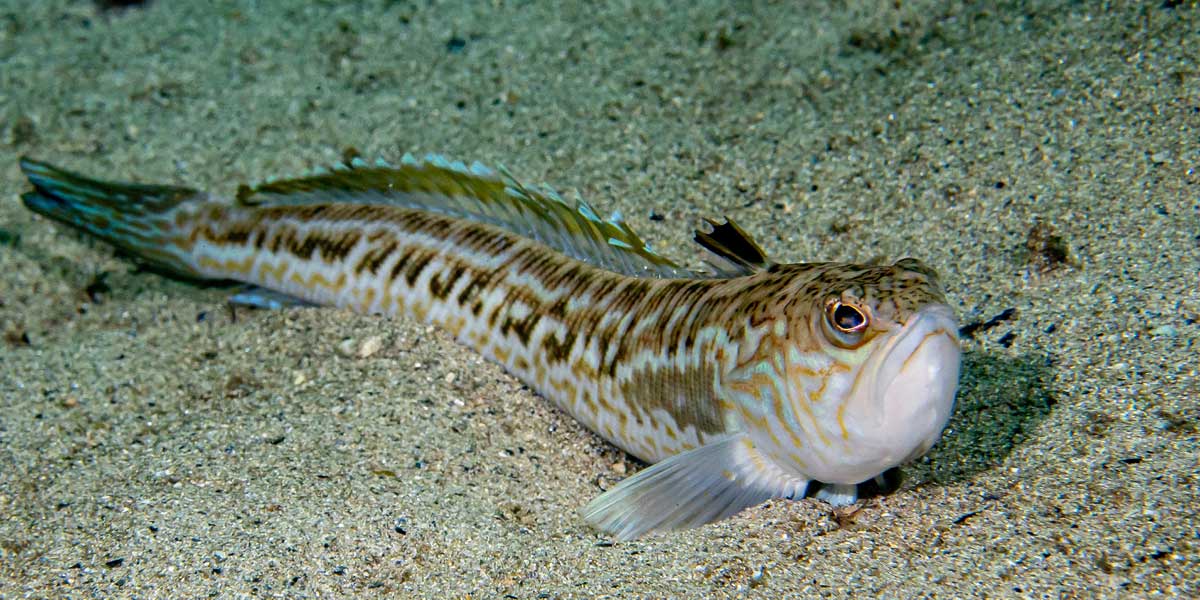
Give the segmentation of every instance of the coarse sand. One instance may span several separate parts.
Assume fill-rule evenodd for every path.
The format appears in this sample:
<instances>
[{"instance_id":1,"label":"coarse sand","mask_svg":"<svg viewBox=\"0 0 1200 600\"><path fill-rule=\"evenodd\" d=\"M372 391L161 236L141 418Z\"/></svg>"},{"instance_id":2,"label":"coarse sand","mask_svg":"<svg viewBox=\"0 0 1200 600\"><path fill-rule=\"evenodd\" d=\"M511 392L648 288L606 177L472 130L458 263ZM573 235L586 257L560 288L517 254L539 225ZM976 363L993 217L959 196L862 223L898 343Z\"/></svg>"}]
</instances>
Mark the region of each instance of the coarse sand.
<instances>
[{"instance_id":1,"label":"coarse sand","mask_svg":"<svg viewBox=\"0 0 1200 600\"><path fill-rule=\"evenodd\" d=\"M1200 596L1200 382L1200 7L1194 1L1146 2L590 2L6 1L0 7L0 444L0 598L396 597L449 598L1109 597ZM327 309L231 311L226 290L200 287L139 271L104 246L66 231L20 206L22 154L108 178L184 184L231 196L239 183L301 173L352 152L395 159L407 151L482 161L622 213L662 253L698 265L690 234L705 216L732 216L780 262L917 257L937 268L968 333L958 407L941 444L904 470L900 489L837 512L818 500L773 501L715 525L614 544L581 521L579 508L639 465L443 333L418 324Z\"/></svg>"}]
</instances>

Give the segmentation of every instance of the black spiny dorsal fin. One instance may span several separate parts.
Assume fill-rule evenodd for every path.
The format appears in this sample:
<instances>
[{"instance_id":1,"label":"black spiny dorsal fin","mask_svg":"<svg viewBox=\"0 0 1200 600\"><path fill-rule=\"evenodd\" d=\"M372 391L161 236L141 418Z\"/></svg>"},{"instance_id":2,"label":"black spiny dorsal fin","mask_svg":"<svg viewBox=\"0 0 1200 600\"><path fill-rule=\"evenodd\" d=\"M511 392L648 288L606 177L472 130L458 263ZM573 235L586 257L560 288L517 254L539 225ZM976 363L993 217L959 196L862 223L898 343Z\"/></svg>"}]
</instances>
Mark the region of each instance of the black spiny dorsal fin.
<instances>
[{"instance_id":1,"label":"black spiny dorsal fin","mask_svg":"<svg viewBox=\"0 0 1200 600\"><path fill-rule=\"evenodd\" d=\"M718 277L733 277L747 275L766 270L773 264L752 237L731 220L726 218L724 224L718 224L714 219L704 219L713 229L709 232L696 230L694 240L714 255L707 261L715 270Z\"/></svg>"}]
</instances>

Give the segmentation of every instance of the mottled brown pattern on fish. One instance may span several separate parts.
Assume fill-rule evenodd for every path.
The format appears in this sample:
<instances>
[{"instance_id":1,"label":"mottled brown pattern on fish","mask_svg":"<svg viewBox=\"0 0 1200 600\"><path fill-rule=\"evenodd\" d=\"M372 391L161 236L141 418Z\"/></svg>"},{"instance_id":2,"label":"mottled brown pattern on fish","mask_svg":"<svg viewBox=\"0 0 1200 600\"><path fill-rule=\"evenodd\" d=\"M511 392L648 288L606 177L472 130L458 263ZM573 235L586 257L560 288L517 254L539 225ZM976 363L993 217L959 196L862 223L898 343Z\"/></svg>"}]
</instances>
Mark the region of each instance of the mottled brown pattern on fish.
<instances>
[{"instance_id":1,"label":"mottled brown pattern on fish","mask_svg":"<svg viewBox=\"0 0 1200 600\"><path fill-rule=\"evenodd\" d=\"M388 239L381 242L379 234L374 234L368 237L368 243L381 245L374 246L364 254L362 258L353 268L356 275L363 275L365 274L376 275L381 264L388 259L397 248L397 242L393 239Z\"/></svg>"},{"instance_id":2,"label":"mottled brown pattern on fish","mask_svg":"<svg viewBox=\"0 0 1200 600\"><path fill-rule=\"evenodd\" d=\"M586 203L568 203L547 187L525 186L506 174L434 157L421 162L406 156L399 167L357 161L322 174L238 190L236 205L226 205L192 189L95 181L33 160L20 162L35 189L21 196L29 208L109 242L152 265L198 279L234 279L318 304L331 304L362 312L401 315L438 325L567 410L585 426L650 463L704 446L636 476L589 505L587 519L622 538L723 517L770 497L798 497L811 479L846 487L870 478L929 449L948 420L960 361L953 319L931 269L909 258L892 265L777 264L743 231L729 220L695 236L713 256L714 277L697 276L652 250L618 217L602 220ZM271 302L266 292L250 291L241 300ZM833 489L831 501L845 502L845 489Z\"/></svg>"},{"instance_id":3,"label":"mottled brown pattern on fish","mask_svg":"<svg viewBox=\"0 0 1200 600\"><path fill-rule=\"evenodd\" d=\"M289 289L289 293L312 293L314 301L370 308L377 297L389 299L378 311L404 313L439 324L564 407L580 421L636 455L654 461L726 430L731 405L718 399L714 383L720 370L747 359L758 349L743 342L737 349L724 340L750 339L747 328L765 328L789 313L817 311L827 289L844 289L892 317L903 317L904 308L894 304L904 290L865 291L890 276L821 265L778 265L752 276L733 279L646 279L620 275L582 263L532 241L491 226L427 212L382 205L331 204L211 209L192 237L222 246L250 246L295 261L300 270L323 264L341 272L344 279L331 283L317 276L299 280L317 283L313 291ZM795 340L803 351L817 349L815 340ZM711 335L716 327L724 333L721 341ZM758 334L763 343L784 343Z\"/></svg>"}]
</instances>

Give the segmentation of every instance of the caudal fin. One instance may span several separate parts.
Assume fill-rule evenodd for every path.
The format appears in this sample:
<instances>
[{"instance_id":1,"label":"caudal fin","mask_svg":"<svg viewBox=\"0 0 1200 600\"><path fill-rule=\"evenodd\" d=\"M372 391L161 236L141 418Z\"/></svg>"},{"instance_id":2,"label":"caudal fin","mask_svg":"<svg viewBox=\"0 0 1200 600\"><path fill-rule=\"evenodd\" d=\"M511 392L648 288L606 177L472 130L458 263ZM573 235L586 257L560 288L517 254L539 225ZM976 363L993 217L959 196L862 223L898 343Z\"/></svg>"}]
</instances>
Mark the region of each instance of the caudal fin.
<instances>
[{"instance_id":1,"label":"caudal fin","mask_svg":"<svg viewBox=\"0 0 1200 600\"><path fill-rule=\"evenodd\" d=\"M34 189L21 195L24 205L33 211L105 241L154 268L184 277L197 278L202 277L190 265L185 253L171 241L176 232L175 211L182 202L207 197L202 192L186 187L113 182L96 180L27 158L21 158L20 167Z\"/></svg>"}]
</instances>

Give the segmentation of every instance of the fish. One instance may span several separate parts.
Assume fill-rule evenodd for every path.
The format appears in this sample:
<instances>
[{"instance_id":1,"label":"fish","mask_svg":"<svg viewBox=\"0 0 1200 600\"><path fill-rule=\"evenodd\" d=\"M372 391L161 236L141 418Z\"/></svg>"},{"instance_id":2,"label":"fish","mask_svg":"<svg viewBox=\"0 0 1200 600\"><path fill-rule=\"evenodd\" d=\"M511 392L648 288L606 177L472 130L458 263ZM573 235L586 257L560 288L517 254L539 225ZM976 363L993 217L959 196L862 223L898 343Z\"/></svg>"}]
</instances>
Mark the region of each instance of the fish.
<instances>
[{"instance_id":1,"label":"fish","mask_svg":"<svg viewBox=\"0 0 1200 600\"><path fill-rule=\"evenodd\" d=\"M934 270L914 257L883 264L773 262L758 243L732 220L708 220L693 238L707 252L706 267L691 269L655 252L618 214L603 219L583 199L570 202L548 185L524 185L506 170L429 155L419 158L406 153L398 164L356 158L297 177L239 186L232 199L184 186L103 181L24 157L19 164L32 188L20 197L31 211L104 241L151 270L192 281L241 283L231 302L269 308L312 305L340 307L361 313L407 318L441 327L461 343L493 361L604 439L648 465L602 493L580 510L584 522L621 541L716 522L772 499L800 499L808 495L840 507L857 501L858 486L923 455L938 441L953 411L961 362L957 322Z\"/></svg>"}]
</instances>

